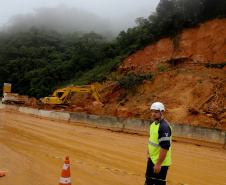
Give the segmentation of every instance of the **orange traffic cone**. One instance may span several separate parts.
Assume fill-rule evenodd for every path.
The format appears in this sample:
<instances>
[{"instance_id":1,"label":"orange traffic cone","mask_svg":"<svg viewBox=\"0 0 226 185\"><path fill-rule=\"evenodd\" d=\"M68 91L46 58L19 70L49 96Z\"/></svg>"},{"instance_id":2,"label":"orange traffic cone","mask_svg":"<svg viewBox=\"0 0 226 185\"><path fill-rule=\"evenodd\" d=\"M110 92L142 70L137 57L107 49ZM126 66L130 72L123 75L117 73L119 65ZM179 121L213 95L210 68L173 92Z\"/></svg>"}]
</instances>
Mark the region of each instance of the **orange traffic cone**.
<instances>
[{"instance_id":1,"label":"orange traffic cone","mask_svg":"<svg viewBox=\"0 0 226 185\"><path fill-rule=\"evenodd\" d=\"M59 185L71 185L70 169L69 159L68 155L65 159L66 159L64 163L64 165L62 171Z\"/></svg>"}]
</instances>

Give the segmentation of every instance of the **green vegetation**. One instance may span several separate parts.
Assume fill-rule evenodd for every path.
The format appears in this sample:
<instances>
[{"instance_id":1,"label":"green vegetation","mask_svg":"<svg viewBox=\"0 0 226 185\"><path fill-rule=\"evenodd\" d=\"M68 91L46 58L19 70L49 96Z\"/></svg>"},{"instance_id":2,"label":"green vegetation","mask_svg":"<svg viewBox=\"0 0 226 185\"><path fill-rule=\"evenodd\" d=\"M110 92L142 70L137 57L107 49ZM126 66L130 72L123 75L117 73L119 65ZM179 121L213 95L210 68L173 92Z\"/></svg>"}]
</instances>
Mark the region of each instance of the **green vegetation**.
<instances>
[{"instance_id":1,"label":"green vegetation","mask_svg":"<svg viewBox=\"0 0 226 185\"><path fill-rule=\"evenodd\" d=\"M159 72L163 72L167 71L167 66L159 62L157 68Z\"/></svg>"},{"instance_id":2,"label":"green vegetation","mask_svg":"<svg viewBox=\"0 0 226 185\"><path fill-rule=\"evenodd\" d=\"M152 76L152 74L150 73L146 75L141 75L130 72L129 73L124 75L124 76L119 77L117 81L118 81L118 84L128 92L132 92L134 94L136 92L136 88L139 83L144 80L150 80Z\"/></svg>"},{"instance_id":3,"label":"green vegetation","mask_svg":"<svg viewBox=\"0 0 226 185\"><path fill-rule=\"evenodd\" d=\"M38 98L42 96L46 96L52 93L55 89L72 83L76 85L85 84L89 84L95 81L101 82L107 80L111 72L117 71L117 66L124 58L140 49L159 40L160 38L171 37L175 42L175 49L179 44L179 37L176 36L185 28L194 27L205 21L215 18L221 18L226 16L226 0L161 0L155 11L147 18L137 18L136 22L137 26L121 32L114 41L109 42L101 35L95 32L85 33L78 32L70 33L60 33L56 31L43 28L33 27L26 31L20 28L11 32L0 32L0 84L7 82L13 84L12 91ZM118 79L119 84L126 89L133 89L140 81L143 77L133 74L129 74ZM165 69L160 68L161 71ZM0 90L2 91L2 85Z\"/></svg>"}]
</instances>

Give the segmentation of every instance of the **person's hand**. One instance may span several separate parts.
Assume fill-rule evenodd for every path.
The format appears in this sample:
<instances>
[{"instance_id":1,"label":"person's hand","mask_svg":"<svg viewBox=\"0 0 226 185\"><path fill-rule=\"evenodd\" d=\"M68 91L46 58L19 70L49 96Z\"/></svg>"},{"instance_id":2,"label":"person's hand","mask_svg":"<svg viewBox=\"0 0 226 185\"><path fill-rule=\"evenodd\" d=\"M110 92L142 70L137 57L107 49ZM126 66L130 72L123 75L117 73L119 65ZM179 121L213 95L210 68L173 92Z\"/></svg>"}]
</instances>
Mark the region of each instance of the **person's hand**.
<instances>
[{"instance_id":1,"label":"person's hand","mask_svg":"<svg viewBox=\"0 0 226 185\"><path fill-rule=\"evenodd\" d=\"M147 160L148 162L150 155L149 157L149 152L147 155Z\"/></svg>"},{"instance_id":2,"label":"person's hand","mask_svg":"<svg viewBox=\"0 0 226 185\"><path fill-rule=\"evenodd\" d=\"M159 165L156 163L154 167L154 173L157 173L155 174L160 173L161 169L161 165Z\"/></svg>"}]
</instances>

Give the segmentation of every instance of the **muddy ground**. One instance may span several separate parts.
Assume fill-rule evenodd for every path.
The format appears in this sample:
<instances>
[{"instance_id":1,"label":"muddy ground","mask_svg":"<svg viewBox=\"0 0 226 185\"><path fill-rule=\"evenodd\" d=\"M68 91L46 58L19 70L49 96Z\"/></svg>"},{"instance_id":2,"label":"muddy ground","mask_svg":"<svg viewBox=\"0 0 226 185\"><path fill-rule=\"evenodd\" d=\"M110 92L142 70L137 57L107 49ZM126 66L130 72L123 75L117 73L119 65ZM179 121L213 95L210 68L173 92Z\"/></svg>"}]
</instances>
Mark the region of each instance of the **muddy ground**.
<instances>
[{"instance_id":1,"label":"muddy ground","mask_svg":"<svg viewBox=\"0 0 226 185\"><path fill-rule=\"evenodd\" d=\"M72 184L89 185L100 185L104 184L113 185L134 185L143 184L145 179L144 175L146 167L146 156L148 140L148 136L141 136L88 127L84 125L77 124L73 125L68 123L24 114L7 110L0 110L0 145L1 149L0 162L0 172L5 172L6 176L0 178L0 185L25 185L29 184L36 185L41 185L45 184L52 185L59 183L64 160L60 159L69 156L71 165L71 174ZM197 184L201 185L212 184L222 185L226 183L225 179L226 169L226 154L224 149L219 149L174 142L172 144L172 164L169 170L167 178L167 184Z\"/></svg>"},{"instance_id":2,"label":"muddy ground","mask_svg":"<svg viewBox=\"0 0 226 185\"><path fill-rule=\"evenodd\" d=\"M203 67L189 67L162 73L155 75L149 80L145 80L137 86L135 95L131 92L127 92L115 82L109 81L102 84L94 83L94 84L98 90L103 101L104 104L96 102L92 94L77 93L72 96L72 103L69 105L55 106L57 105L43 105L41 106L36 104L36 99L33 98L26 106L48 110L76 112L80 112L88 114L114 116L128 118L151 119L150 111L149 108L153 102L158 101L164 103L166 110L165 116L166 120L173 123L177 123L208 127L226 129L226 73L221 69L215 69Z\"/></svg>"}]
</instances>

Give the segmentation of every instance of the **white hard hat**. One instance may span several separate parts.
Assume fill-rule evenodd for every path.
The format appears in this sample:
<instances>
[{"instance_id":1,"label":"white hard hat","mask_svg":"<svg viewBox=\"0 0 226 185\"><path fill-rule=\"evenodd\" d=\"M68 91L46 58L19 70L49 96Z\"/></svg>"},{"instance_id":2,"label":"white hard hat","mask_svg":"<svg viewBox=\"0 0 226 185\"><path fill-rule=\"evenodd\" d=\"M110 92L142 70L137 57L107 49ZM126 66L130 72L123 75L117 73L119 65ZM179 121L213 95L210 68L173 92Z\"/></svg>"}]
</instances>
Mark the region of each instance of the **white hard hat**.
<instances>
[{"instance_id":1,"label":"white hard hat","mask_svg":"<svg viewBox=\"0 0 226 185\"><path fill-rule=\"evenodd\" d=\"M163 111L165 112L165 108L163 104L159 102L156 102L152 104L150 108L150 110L154 110Z\"/></svg>"}]
</instances>

